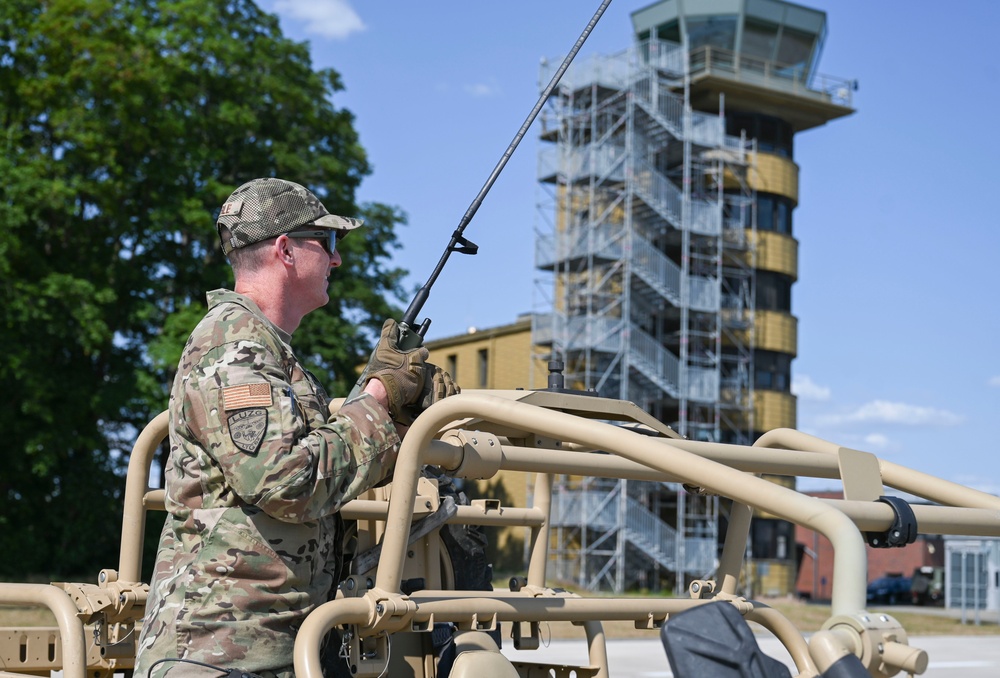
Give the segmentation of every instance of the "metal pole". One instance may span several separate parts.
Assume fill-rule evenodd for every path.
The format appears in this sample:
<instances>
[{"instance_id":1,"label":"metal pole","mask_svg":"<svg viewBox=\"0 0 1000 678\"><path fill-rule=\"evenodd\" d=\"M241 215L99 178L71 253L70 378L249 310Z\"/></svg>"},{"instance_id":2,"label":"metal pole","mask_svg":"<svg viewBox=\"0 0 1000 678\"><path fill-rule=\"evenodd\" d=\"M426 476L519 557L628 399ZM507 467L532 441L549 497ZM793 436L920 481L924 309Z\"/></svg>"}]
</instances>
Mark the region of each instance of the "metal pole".
<instances>
[{"instance_id":1,"label":"metal pole","mask_svg":"<svg viewBox=\"0 0 1000 678\"><path fill-rule=\"evenodd\" d=\"M980 575L981 571L981 558L982 554L981 551L973 554L974 570L974 622L976 626L980 626L980 599L981 579Z\"/></svg>"},{"instance_id":2,"label":"metal pole","mask_svg":"<svg viewBox=\"0 0 1000 678\"><path fill-rule=\"evenodd\" d=\"M967 622L967 610L966 569L967 554L964 550L961 554L960 582L961 600L961 621L964 626Z\"/></svg>"},{"instance_id":3,"label":"metal pole","mask_svg":"<svg viewBox=\"0 0 1000 678\"><path fill-rule=\"evenodd\" d=\"M819 599L817 586L819 577L819 533L814 531L813 534L813 586L813 603Z\"/></svg>"}]
</instances>

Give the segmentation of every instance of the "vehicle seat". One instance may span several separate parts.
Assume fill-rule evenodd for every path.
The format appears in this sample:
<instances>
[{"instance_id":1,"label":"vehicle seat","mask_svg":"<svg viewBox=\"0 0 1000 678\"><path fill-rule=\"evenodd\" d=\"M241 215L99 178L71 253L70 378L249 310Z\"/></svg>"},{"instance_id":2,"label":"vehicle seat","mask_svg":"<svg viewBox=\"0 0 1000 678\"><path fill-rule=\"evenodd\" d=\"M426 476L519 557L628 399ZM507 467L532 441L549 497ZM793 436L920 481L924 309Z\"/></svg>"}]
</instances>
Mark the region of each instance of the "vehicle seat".
<instances>
[{"instance_id":1,"label":"vehicle seat","mask_svg":"<svg viewBox=\"0 0 1000 678\"><path fill-rule=\"evenodd\" d=\"M791 678L791 673L784 664L762 652L749 626L735 607L726 602L716 602L698 606L670 616L661 629L661 637L673 675L679 678L697 678L704 675L714 678Z\"/></svg>"},{"instance_id":2,"label":"vehicle seat","mask_svg":"<svg viewBox=\"0 0 1000 678\"><path fill-rule=\"evenodd\" d=\"M467 631L456 634L454 640L456 647L456 656L449 675L452 678L518 678L518 673L511 663L500 651L495 641L486 633L478 631Z\"/></svg>"}]
</instances>

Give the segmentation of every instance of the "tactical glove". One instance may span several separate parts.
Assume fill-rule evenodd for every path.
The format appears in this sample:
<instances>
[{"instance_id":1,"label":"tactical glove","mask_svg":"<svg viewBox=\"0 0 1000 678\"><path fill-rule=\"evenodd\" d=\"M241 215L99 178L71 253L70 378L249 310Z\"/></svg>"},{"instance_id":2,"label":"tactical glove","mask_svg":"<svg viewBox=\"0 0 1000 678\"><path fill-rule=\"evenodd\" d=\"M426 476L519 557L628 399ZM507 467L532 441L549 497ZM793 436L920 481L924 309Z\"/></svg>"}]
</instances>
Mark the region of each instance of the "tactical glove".
<instances>
[{"instance_id":1,"label":"tactical glove","mask_svg":"<svg viewBox=\"0 0 1000 678\"><path fill-rule=\"evenodd\" d=\"M380 379L387 392L389 401L388 408L391 416L396 419L406 406L417 403L421 399L424 388L428 350L423 347L406 350L399 349L397 345L399 330L395 320L387 319L384 323L379 341L365 370L367 377L364 384L374 378Z\"/></svg>"},{"instance_id":2,"label":"tactical glove","mask_svg":"<svg viewBox=\"0 0 1000 678\"><path fill-rule=\"evenodd\" d=\"M424 385L418 407L421 412L439 401L447 397L458 394L462 391L448 372L437 366L430 363L425 363L425 372Z\"/></svg>"},{"instance_id":3,"label":"tactical glove","mask_svg":"<svg viewBox=\"0 0 1000 678\"><path fill-rule=\"evenodd\" d=\"M393 416L392 420L405 426L409 426L426 409L443 398L462 392L451 375L432 363L424 363L424 386L420 393L420 398L412 405L403 408L403 411Z\"/></svg>"},{"instance_id":4,"label":"tactical glove","mask_svg":"<svg viewBox=\"0 0 1000 678\"><path fill-rule=\"evenodd\" d=\"M460 389L449 373L437 366L430 363L424 363L425 372L423 389L416 403L411 406L404 407L402 411L395 415L393 419L396 423L408 426L426 409L443 398L460 393Z\"/></svg>"}]
</instances>

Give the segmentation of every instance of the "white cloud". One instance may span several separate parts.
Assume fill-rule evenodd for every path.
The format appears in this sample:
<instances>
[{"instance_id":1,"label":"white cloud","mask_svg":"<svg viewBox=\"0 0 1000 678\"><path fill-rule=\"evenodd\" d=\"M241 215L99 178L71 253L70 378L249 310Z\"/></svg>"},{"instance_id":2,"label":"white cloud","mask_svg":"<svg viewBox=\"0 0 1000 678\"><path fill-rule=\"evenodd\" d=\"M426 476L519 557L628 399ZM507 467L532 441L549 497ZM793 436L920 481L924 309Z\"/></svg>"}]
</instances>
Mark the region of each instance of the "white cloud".
<instances>
[{"instance_id":1,"label":"white cloud","mask_svg":"<svg viewBox=\"0 0 1000 678\"><path fill-rule=\"evenodd\" d=\"M306 32L334 39L343 39L353 33L366 30L366 26L347 0L276 0L274 8L279 15L304 22Z\"/></svg>"},{"instance_id":2,"label":"white cloud","mask_svg":"<svg viewBox=\"0 0 1000 678\"><path fill-rule=\"evenodd\" d=\"M891 443L888 437L880 433L872 433L865 436L863 440L866 446L871 449L880 450L884 450L889 449Z\"/></svg>"},{"instance_id":3,"label":"white cloud","mask_svg":"<svg viewBox=\"0 0 1000 678\"><path fill-rule=\"evenodd\" d=\"M963 417L949 411L935 408L881 400L875 400L863 405L852 412L838 415L829 415L822 418L823 423L827 425L838 425L850 423L882 423L909 426L953 426L962 423Z\"/></svg>"},{"instance_id":4,"label":"white cloud","mask_svg":"<svg viewBox=\"0 0 1000 678\"><path fill-rule=\"evenodd\" d=\"M804 400L823 401L829 400L831 395L831 388L818 385L807 375L801 374L796 374L793 378L791 388L792 393Z\"/></svg>"},{"instance_id":5,"label":"white cloud","mask_svg":"<svg viewBox=\"0 0 1000 678\"><path fill-rule=\"evenodd\" d=\"M469 94L475 97L489 97L498 95L501 92L499 86L495 83L477 83L464 86L464 90Z\"/></svg>"},{"instance_id":6,"label":"white cloud","mask_svg":"<svg viewBox=\"0 0 1000 678\"><path fill-rule=\"evenodd\" d=\"M988 384L991 386L996 387L1000 387L1000 374L989 379Z\"/></svg>"}]
</instances>

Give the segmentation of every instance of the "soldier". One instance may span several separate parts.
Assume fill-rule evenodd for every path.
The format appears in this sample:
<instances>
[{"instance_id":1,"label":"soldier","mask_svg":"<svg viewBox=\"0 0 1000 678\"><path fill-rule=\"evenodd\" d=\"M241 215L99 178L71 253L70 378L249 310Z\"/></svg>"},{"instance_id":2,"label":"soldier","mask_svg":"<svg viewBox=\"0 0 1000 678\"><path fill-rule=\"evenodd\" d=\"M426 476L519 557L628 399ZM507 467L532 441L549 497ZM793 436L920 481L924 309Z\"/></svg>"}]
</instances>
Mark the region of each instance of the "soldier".
<instances>
[{"instance_id":1,"label":"soldier","mask_svg":"<svg viewBox=\"0 0 1000 678\"><path fill-rule=\"evenodd\" d=\"M223 253L229 256L236 282L235 291L219 290L208 293L209 311L192 333L184 349L170 395L169 458L165 472L167 517L161 536L136 663L135 676L206 676L206 666L239 668L266 677L292 677L294 634L313 607L332 598L340 576L342 523L337 512L342 505L386 478L391 473L405 428L393 422L404 407L416 403L426 382L435 392L430 401L458 391L448 374L426 362L427 349L400 350L396 345L397 325L388 319L369 365L363 392L330 417L326 392L297 361L289 342L304 315L328 303L328 276L342 262L335 243L362 224L360 220L331 215L309 189L283 179L255 179L238 188L223 205L217 222Z\"/></svg>"}]
</instances>

